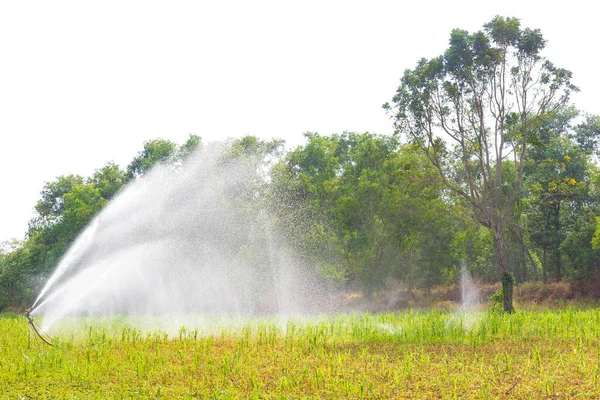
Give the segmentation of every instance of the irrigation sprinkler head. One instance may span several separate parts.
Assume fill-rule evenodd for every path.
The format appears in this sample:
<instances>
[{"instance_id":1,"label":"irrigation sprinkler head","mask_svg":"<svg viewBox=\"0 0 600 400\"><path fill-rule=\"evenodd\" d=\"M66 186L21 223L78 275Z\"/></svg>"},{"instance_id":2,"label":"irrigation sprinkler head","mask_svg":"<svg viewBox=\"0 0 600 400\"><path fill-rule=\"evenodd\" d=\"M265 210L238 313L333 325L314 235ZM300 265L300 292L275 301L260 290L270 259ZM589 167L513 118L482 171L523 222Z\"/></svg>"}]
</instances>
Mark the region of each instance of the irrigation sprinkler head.
<instances>
[{"instance_id":1,"label":"irrigation sprinkler head","mask_svg":"<svg viewBox=\"0 0 600 400\"><path fill-rule=\"evenodd\" d=\"M31 310L29 309L25 309L24 314L28 321L28 323L30 327L37 335L43 342L51 346L53 346L51 339L51 337L46 333L41 331L41 330L37 325L30 315Z\"/></svg>"}]
</instances>

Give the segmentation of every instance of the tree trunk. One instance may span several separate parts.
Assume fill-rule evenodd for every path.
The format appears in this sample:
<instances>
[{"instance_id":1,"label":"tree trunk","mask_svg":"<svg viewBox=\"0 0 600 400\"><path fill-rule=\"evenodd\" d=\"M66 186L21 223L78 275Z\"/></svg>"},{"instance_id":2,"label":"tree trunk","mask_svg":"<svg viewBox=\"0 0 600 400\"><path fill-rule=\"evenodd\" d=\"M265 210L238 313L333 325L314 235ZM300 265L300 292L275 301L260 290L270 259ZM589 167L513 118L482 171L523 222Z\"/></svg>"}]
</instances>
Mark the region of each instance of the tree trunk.
<instances>
[{"instance_id":1,"label":"tree trunk","mask_svg":"<svg viewBox=\"0 0 600 400\"><path fill-rule=\"evenodd\" d=\"M527 248L525 246L525 252L532 267L534 278L535 281L539 281L539 274L537 269L537 265L531 254Z\"/></svg>"},{"instance_id":2,"label":"tree trunk","mask_svg":"<svg viewBox=\"0 0 600 400\"><path fill-rule=\"evenodd\" d=\"M543 282L546 283L547 283L547 251L546 247L543 247L542 269L543 275Z\"/></svg>"},{"instance_id":3,"label":"tree trunk","mask_svg":"<svg viewBox=\"0 0 600 400\"><path fill-rule=\"evenodd\" d=\"M409 270L408 289L408 293L411 297L415 297L413 295L413 262L412 257L409 257Z\"/></svg>"},{"instance_id":4,"label":"tree trunk","mask_svg":"<svg viewBox=\"0 0 600 400\"><path fill-rule=\"evenodd\" d=\"M556 259L557 271L556 280L559 281L563 280L562 279L562 270L561 257L561 253L560 249L557 249L556 253L557 261Z\"/></svg>"},{"instance_id":5,"label":"tree trunk","mask_svg":"<svg viewBox=\"0 0 600 400\"><path fill-rule=\"evenodd\" d=\"M510 231L513 235L521 244L524 252L531 265L533 273L534 279L535 281L539 281L539 274L537 269L537 265L524 241L524 238L520 235L516 229L510 227ZM527 273L525 268L524 273L524 280L528 279L527 278Z\"/></svg>"},{"instance_id":6,"label":"tree trunk","mask_svg":"<svg viewBox=\"0 0 600 400\"><path fill-rule=\"evenodd\" d=\"M508 313L514 313L513 302L513 289L514 279L511 274L506 270L503 275L502 281L503 301L504 311Z\"/></svg>"},{"instance_id":7,"label":"tree trunk","mask_svg":"<svg viewBox=\"0 0 600 400\"><path fill-rule=\"evenodd\" d=\"M509 271L507 271L505 263L504 243L503 239L502 232L495 233L496 239L496 245L498 257L498 264L502 288L503 294L503 307L504 311L511 314L514 310L512 299L513 287L514 280L512 276Z\"/></svg>"}]
</instances>

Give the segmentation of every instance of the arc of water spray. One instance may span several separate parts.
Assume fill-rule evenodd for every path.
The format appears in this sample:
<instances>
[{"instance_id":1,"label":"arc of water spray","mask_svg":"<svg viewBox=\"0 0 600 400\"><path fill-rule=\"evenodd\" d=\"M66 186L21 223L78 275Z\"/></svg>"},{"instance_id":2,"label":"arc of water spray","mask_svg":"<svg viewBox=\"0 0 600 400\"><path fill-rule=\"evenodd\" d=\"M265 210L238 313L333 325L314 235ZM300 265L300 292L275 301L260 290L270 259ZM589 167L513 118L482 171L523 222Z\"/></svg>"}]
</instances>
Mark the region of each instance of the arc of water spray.
<instances>
[{"instance_id":1,"label":"arc of water spray","mask_svg":"<svg viewBox=\"0 0 600 400\"><path fill-rule=\"evenodd\" d=\"M91 292L97 287L104 282L105 278L114 268L108 268L104 271L98 276L94 283L80 292L77 297L73 299L73 301L67 304L65 308L59 311L53 318L49 320L45 320L43 324L43 330L49 330L52 325L58 320L66 314L77 305L80 300L87 295L87 293Z\"/></svg>"},{"instance_id":2,"label":"arc of water spray","mask_svg":"<svg viewBox=\"0 0 600 400\"><path fill-rule=\"evenodd\" d=\"M69 268L79 257L80 253L86 250L89 244L92 240L97 230L98 224L98 218L95 218L92 222L70 248L66 255L61 260L56 270L47 282L29 310L33 311L38 303L45 295L48 291L63 275Z\"/></svg>"},{"instance_id":3,"label":"arc of water spray","mask_svg":"<svg viewBox=\"0 0 600 400\"><path fill-rule=\"evenodd\" d=\"M175 310L190 313L228 315L271 313L273 301L278 301L277 314L316 312L328 307L324 287L317 278L313 279L310 267L294 257L295 251L283 241L274 241L277 231L271 215L257 202L257 210L248 212L246 195L254 190L252 186L259 172L255 163L245 159L238 160L226 157L228 149L224 144L204 149L194 155L192 162L175 171L159 167L141 179L133 182L108 204L75 241L62 259L31 307L33 315L44 315L43 329L49 329L61 318L70 315L102 315L114 313L168 316ZM265 266L271 266L273 279L264 278Z\"/></svg>"}]
</instances>

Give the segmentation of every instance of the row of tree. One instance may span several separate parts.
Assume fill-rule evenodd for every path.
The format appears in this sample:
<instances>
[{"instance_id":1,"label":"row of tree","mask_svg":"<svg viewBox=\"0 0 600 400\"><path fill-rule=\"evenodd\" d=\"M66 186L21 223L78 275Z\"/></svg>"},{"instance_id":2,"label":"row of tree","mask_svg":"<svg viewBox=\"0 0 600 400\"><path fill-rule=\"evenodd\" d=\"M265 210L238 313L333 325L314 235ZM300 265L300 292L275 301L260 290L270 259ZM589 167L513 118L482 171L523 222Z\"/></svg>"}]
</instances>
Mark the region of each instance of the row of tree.
<instances>
[{"instance_id":1,"label":"row of tree","mask_svg":"<svg viewBox=\"0 0 600 400\"><path fill-rule=\"evenodd\" d=\"M522 29L517 19L496 17L477 33L453 30L448 50L438 58L420 60L414 69L405 71L393 102L383 105L393 118L398 133L390 136L350 132L326 136L307 132L306 144L286 153L282 141L267 142L251 136L228 142L228 156L253 158L258 169L268 167L253 194L242 200L271 216L272 226L304 265L341 287L360 288L368 296L395 281L404 281L408 290L455 282L459 268L466 265L477 279L495 281L503 276L506 311L512 310L512 280L588 279L600 272L600 173L595 162L600 138L600 117L581 114L569 104L569 94L576 90L569 71L558 68L540 55L546 43L539 30ZM128 182L138 179L159 162L177 166L202 143L199 137L193 135L181 146L167 140L149 140L125 170L110 162L87 179L77 175L62 176L44 186L25 240L7 245L0 255L0 309L27 304L81 230Z\"/></svg>"},{"instance_id":2,"label":"row of tree","mask_svg":"<svg viewBox=\"0 0 600 400\"><path fill-rule=\"evenodd\" d=\"M309 132L306 144L282 155L283 142L264 142L252 136L233 141L229 145L232 156L258 158L256 165L273 165L251 197L246 195L244 201L272 216L275 231L283 237L300 261L339 287L361 289L367 296L385 287L392 281L404 282L408 291L456 282L460 267L467 266L475 278L491 281L497 280L497 254L493 232L474 221L467 202L447 189L436 168L417 145L400 143L398 135L386 136L364 133L348 133L326 136ZM599 225L595 215L600 212L599 171L593 162L593 154L578 143L584 133L600 128L598 118L590 118L575 126L561 120L562 131L553 130L547 142L533 147L528 158L522 196L515 203L505 236L507 269L519 280L587 279L600 271L600 235L596 231ZM130 181L142 176L158 162L179 165L189 150L201 142L195 135L182 146L163 140L150 140L125 170L110 162L87 179L74 175L62 176L44 185L26 239L10 245L0 257L0 298L2 307L20 307L30 302L72 242L98 212ZM252 244L252 238L241 238L240 255ZM568 118L575 118L569 109Z\"/></svg>"}]
</instances>

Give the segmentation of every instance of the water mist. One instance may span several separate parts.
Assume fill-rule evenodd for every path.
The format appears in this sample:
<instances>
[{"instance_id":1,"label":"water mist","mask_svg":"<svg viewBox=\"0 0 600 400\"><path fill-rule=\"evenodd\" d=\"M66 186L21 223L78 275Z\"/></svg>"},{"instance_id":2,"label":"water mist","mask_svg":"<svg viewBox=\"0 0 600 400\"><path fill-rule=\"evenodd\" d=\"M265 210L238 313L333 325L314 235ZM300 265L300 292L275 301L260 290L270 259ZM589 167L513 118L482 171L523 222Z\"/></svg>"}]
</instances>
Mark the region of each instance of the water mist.
<instances>
[{"instance_id":1,"label":"water mist","mask_svg":"<svg viewBox=\"0 0 600 400\"><path fill-rule=\"evenodd\" d=\"M181 165L160 166L130 184L99 213L66 253L36 300L32 314L44 315L42 329L47 330L63 317L74 315L106 316L115 315L170 317L174 315L231 316L285 315L323 312L328 302L321 283L306 267L295 262L293 250L286 247L275 230L269 213L256 200L260 186L264 184L263 167L256 160L231 156L224 144L213 144L197 152Z\"/></svg>"},{"instance_id":2,"label":"water mist","mask_svg":"<svg viewBox=\"0 0 600 400\"><path fill-rule=\"evenodd\" d=\"M460 280L461 302L459 312L457 317L464 329L469 330L481 321L481 315L476 313L476 308L479 304L480 300L480 295L479 290L472 278L465 261L461 262Z\"/></svg>"},{"instance_id":3,"label":"water mist","mask_svg":"<svg viewBox=\"0 0 600 400\"><path fill-rule=\"evenodd\" d=\"M461 311L466 312L475 311L475 307L479 304L480 298L480 294L478 288L473 280L465 262L461 263L460 283L461 295Z\"/></svg>"}]
</instances>

